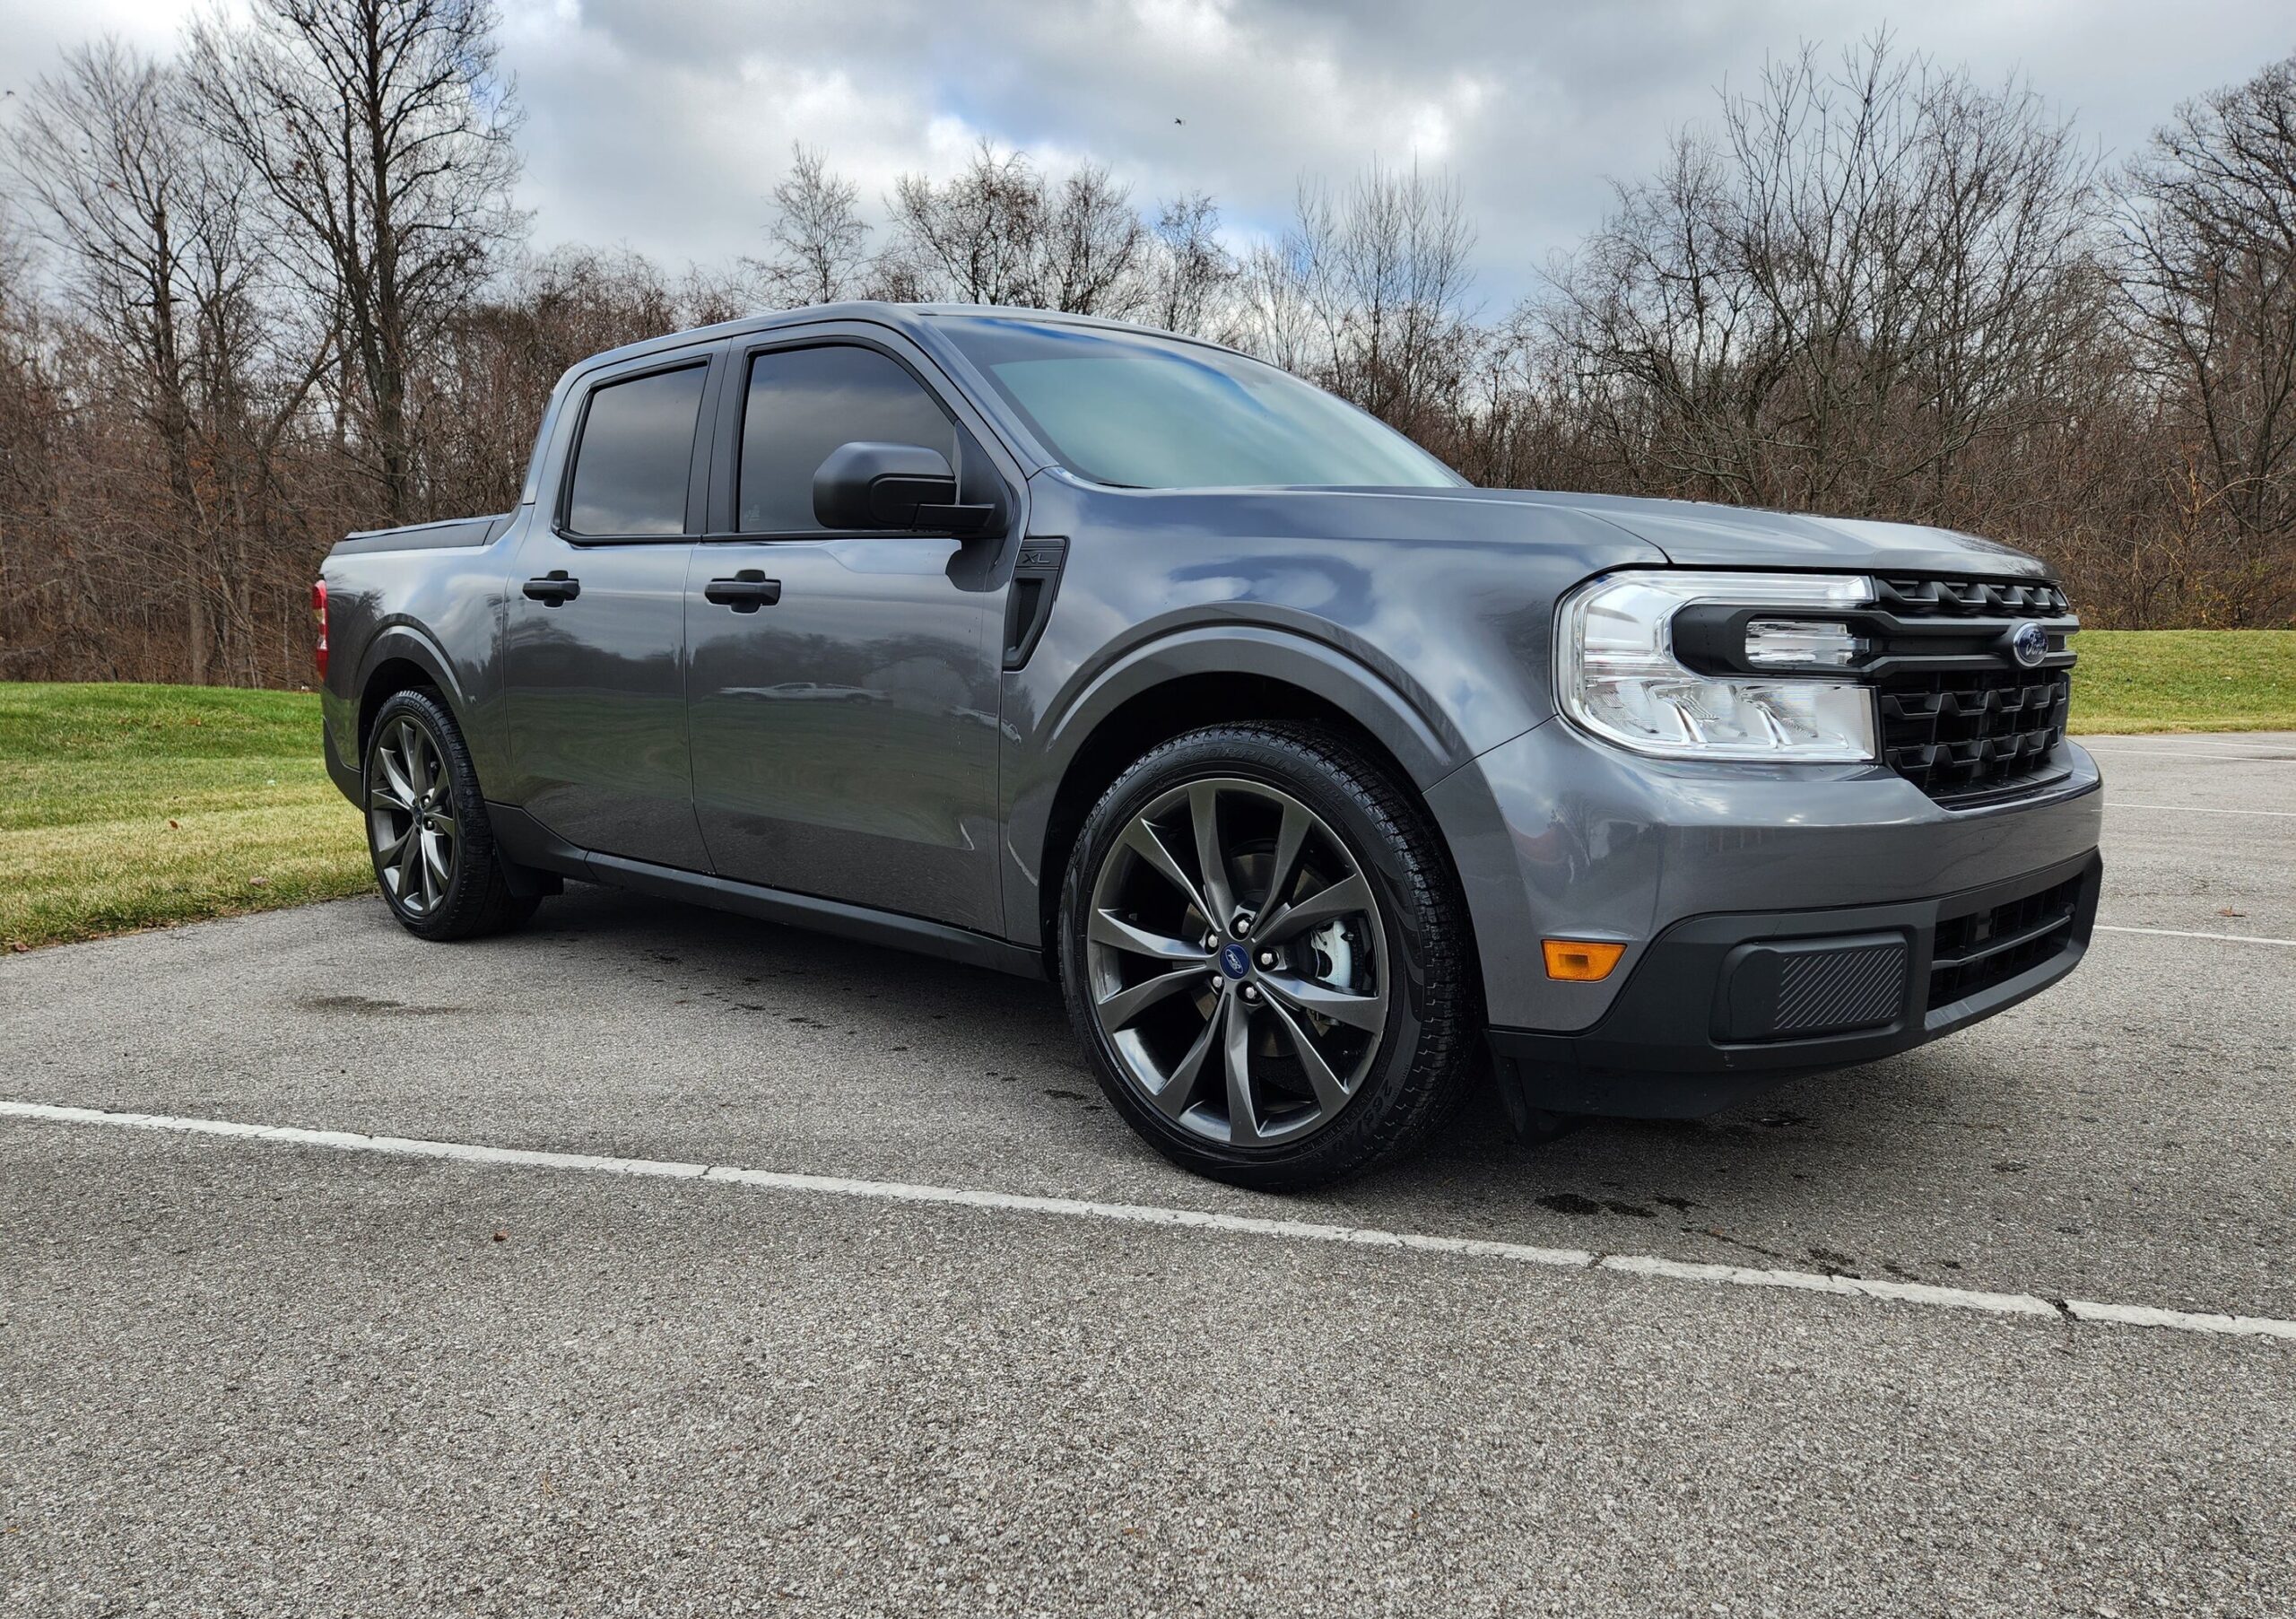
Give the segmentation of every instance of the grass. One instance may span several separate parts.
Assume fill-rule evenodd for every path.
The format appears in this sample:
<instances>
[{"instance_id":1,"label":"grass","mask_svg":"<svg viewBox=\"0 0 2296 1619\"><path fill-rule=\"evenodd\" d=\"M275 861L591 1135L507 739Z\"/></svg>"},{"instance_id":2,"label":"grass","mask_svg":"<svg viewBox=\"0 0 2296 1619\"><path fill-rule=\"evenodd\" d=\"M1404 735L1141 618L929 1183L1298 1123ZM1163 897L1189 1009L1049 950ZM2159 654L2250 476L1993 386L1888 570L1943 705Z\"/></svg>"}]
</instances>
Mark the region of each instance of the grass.
<instances>
[{"instance_id":1,"label":"grass","mask_svg":"<svg viewBox=\"0 0 2296 1619\"><path fill-rule=\"evenodd\" d=\"M2083 631L2073 641L2080 660L2074 678L2071 728L2077 734L2296 729L2296 630L2265 631Z\"/></svg>"},{"instance_id":2,"label":"grass","mask_svg":"<svg viewBox=\"0 0 2296 1619\"><path fill-rule=\"evenodd\" d=\"M358 815L329 782L320 760L317 699L310 694L131 684L0 684L0 943L15 949L356 894L372 886ZM2296 631L2087 631L2081 634L2072 726L2081 733L2296 728Z\"/></svg>"},{"instance_id":3,"label":"grass","mask_svg":"<svg viewBox=\"0 0 2296 1619\"><path fill-rule=\"evenodd\" d=\"M318 701L311 694L148 685L0 683L0 943L15 949L360 893L372 884L358 815L331 784L320 759Z\"/></svg>"}]
</instances>

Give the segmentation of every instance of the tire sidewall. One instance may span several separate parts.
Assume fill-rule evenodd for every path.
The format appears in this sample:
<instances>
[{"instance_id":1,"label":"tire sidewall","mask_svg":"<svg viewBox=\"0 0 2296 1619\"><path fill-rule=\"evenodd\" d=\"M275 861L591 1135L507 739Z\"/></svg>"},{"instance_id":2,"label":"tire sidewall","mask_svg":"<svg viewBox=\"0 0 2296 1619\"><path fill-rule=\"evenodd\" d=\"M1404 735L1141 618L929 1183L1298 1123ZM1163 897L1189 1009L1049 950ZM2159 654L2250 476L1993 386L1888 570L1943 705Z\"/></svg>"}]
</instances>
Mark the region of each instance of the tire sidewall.
<instances>
[{"instance_id":1,"label":"tire sidewall","mask_svg":"<svg viewBox=\"0 0 2296 1619\"><path fill-rule=\"evenodd\" d=\"M1091 1053L1096 1077L1109 1103L1158 1150L1185 1168L1242 1184L1280 1185L1336 1177L1365 1153L1364 1136L1413 1082L1430 987L1419 940L1424 926L1412 871L1413 855L1382 826L1363 801L1361 766L1337 751L1271 730L1238 727L1194 732L1151 753L1118 779L1089 815L1065 875L1058 916L1061 974L1076 1031ZM1135 1090L1091 1005L1084 922L1100 866L1134 816L1173 788L1209 777L1241 779L1280 789L1298 799L1343 839L1375 892L1390 985L1389 1007L1375 1063L1339 1115L1304 1141L1271 1149L1239 1148L1196 1136L1170 1121Z\"/></svg>"}]
</instances>

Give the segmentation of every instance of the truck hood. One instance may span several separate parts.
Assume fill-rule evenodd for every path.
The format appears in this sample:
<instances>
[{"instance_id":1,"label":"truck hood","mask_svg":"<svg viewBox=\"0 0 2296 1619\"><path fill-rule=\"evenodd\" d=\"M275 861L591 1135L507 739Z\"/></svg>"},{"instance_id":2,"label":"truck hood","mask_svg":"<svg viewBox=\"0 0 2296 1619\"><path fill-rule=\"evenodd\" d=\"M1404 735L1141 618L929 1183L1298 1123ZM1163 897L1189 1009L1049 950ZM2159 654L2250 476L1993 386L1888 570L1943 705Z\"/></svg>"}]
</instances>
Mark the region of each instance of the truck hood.
<instances>
[{"instance_id":1,"label":"truck hood","mask_svg":"<svg viewBox=\"0 0 2296 1619\"><path fill-rule=\"evenodd\" d=\"M1536 491L1457 489L1362 491L1398 500L1427 500L1511 506L1570 511L1605 521L1661 550L1677 566L1834 569L1861 572L1966 574L1995 577L2053 579L2053 571L2034 557L1998 543L1951 530L1918 525L1817 517L1701 502Z\"/></svg>"}]
</instances>

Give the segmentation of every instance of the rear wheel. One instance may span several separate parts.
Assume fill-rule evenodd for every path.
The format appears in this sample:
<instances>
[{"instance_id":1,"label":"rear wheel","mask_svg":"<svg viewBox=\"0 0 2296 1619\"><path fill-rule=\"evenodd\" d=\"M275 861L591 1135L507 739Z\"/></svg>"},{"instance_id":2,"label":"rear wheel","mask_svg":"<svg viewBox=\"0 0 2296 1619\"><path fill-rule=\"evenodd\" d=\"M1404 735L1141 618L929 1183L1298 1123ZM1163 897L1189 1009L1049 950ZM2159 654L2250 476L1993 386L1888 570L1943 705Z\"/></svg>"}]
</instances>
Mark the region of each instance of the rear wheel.
<instances>
[{"instance_id":1,"label":"rear wheel","mask_svg":"<svg viewBox=\"0 0 2296 1619\"><path fill-rule=\"evenodd\" d=\"M1196 731L1154 750L1115 783L1087 819L1064 884L1061 926L1063 980L1073 1019L1112 1104L1157 1148L1182 1166L1231 1182L1271 1189L1303 1188L1351 1175L1419 1146L1459 1098L1475 1022L1473 966L1462 903L1436 836L1410 792L1342 736L1310 727L1248 724Z\"/></svg>"},{"instance_id":2,"label":"rear wheel","mask_svg":"<svg viewBox=\"0 0 2296 1619\"><path fill-rule=\"evenodd\" d=\"M512 893L499 858L474 768L454 718L438 696L420 688L392 694L375 716L365 756L363 775L368 840L380 892L399 922L417 936L439 941L474 937L517 927L533 916L539 900Z\"/></svg>"}]
</instances>

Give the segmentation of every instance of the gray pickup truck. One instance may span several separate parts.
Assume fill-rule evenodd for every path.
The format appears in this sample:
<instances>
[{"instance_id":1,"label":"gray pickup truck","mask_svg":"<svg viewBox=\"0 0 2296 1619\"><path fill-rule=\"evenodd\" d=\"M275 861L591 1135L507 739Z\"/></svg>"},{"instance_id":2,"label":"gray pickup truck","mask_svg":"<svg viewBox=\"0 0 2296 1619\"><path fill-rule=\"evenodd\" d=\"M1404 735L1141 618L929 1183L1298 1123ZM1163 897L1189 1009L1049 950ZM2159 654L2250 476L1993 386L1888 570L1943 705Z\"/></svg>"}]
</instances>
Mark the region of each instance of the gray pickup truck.
<instances>
[{"instance_id":1,"label":"gray pickup truck","mask_svg":"<svg viewBox=\"0 0 2296 1619\"><path fill-rule=\"evenodd\" d=\"M2100 885L2098 771L2065 734L2075 617L2044 565L2001 544L1933 528L1642 500L1477 489L1370 417L1230 349L1102 321L1026 311L848 303L668 335L583 361L557 386L514 512L347 537L317 586L327 768L366 817L382 897L410 932L444 941L514 927L571 876L1056 980L1111 1106L1175 1162L1241 1185L1298 1188L1360 1171L1422 1143L1489 1057L1511 1119L1535 1131L1562 1115L1697 1116L1742 1101L1786 1076L1868 1062L2007 1008L2072 971L2088 944Z\"/></svg>"}]
</instances>

